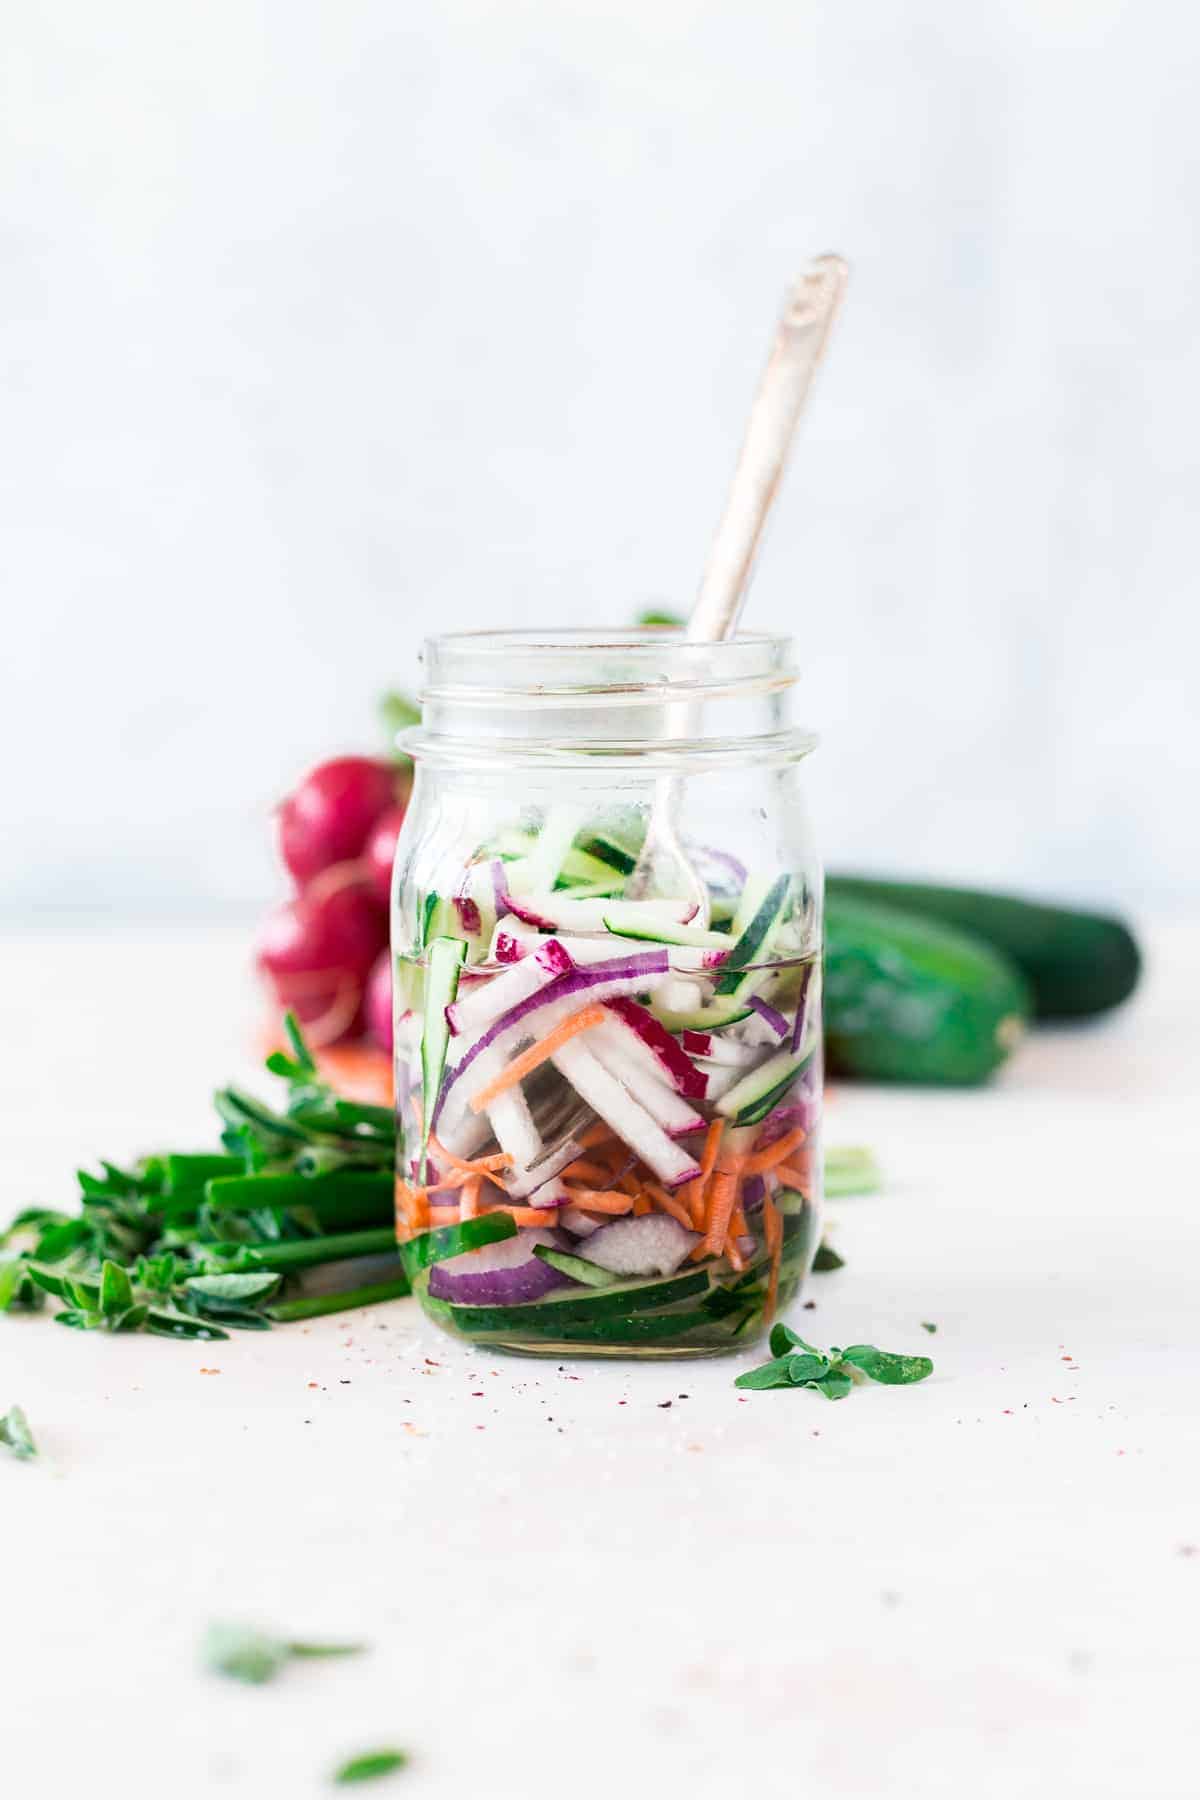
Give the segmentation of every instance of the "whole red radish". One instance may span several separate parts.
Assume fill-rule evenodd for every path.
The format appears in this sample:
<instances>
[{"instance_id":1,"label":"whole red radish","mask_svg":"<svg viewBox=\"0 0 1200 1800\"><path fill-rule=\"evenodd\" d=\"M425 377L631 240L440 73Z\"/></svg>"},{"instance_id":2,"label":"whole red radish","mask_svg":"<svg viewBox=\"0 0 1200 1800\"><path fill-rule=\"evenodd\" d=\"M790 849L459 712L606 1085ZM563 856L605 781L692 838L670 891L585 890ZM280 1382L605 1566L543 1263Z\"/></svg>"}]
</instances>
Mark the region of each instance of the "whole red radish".
<instances>
[{"instance_id":1,"label":"whole red radish","mask_svg":"<svg viewBox=\"0 0 1200 1800\"><path fill-rule=\"evenodd\" d=\"M393 1043L392 976L390 950L385 949L380 954L368 979L363 1006L363 1015L368 1035L383 1049L391 1051Z\"/></svg>"},{"instance_id":2,"label":"whole red radish","mask_svg":"<svg viewBox=\"0 0 1200 1800\"><path fill-rule=\"evenodd\" d=\"M385 906L390 902L391 881L396 842L403 824L406 809L402 804L390 808L378 819L367 841L364 858L374 889Z\"/></svg>"},{"instance_id":3,"label":"whole red radish","mask_svg":"<svg viewBox=\"0 0 1200 1800\"><path fill-rule=\"evenodd\" d=\"M283 862L301 887L330 866L359 857L378 818L395 803L397 778L392 766L377 759L359 756L343 756L322 763L309 772L278 808L278 841Z\"/></svg>"},{"instance_id":4,"label":"whole red radish","mask_svg":"<svg viewBox=\"0 0 1200 1800\"><path fill-rule=\"evenodd\" d=\"M374 895L360 879L319 880L307 892L276 907L264 921L256 946L256 964L271 986L280 1005L295 1011L314 1045L329 1044L346 1035L359 1023L367 978L387 939L387 926Z\"/></svg>"}]
</instances>

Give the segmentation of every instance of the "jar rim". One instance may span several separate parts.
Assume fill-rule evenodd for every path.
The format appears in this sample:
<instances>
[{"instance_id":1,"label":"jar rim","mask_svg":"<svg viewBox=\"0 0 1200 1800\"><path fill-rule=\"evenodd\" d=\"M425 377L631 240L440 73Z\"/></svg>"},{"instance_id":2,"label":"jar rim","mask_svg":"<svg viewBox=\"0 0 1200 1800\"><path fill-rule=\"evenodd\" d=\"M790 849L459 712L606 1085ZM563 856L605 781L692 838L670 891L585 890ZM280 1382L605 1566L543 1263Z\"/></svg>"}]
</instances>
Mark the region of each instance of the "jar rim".
<instances>
[{"instance_id":1,"label":"jar rim","mask_svg":"<svg viewBox=\"0 0 1200 1800\"><path fill-rule=\"evenodd\" d=\"M812 738L791 728L783 702L797 678L790 637L751 631L716 643L689 640L682 629L498 628L429 637L423 647L422 724L397 741L411 756L428 761L479 763L481 758L512 755L524 762L602 761L643 768L748 760L793 760L812 746Z\"/></svg>"},{"instance_id":2,"label":"jar rim","mask_svg":"<svg viewBox=\"0 0 1200 1800\"><path fill-rule=\"evenodd\" d=\"M799 678L790 658L791 637L760 632L739 632L735 637L714 642L689 640L681 629L653 627L613 629L560 627L495 629L440 634L425 640L421 659L425 675L420 697L425 705L440 702L484 707L521 698L552 704L557 700L580 704L660 705L676 697L699 701L724 695L778 692Z\"/></svg>"}]
</instances>

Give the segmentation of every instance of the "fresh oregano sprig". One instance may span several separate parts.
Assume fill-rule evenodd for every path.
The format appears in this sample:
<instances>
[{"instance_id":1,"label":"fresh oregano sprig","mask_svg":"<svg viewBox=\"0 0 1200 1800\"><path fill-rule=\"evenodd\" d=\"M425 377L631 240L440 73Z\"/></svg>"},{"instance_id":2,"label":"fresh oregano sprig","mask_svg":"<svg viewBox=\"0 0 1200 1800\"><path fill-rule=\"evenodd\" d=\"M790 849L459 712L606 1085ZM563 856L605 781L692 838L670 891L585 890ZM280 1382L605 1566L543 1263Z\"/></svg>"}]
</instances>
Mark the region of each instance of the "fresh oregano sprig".
<instances>
[{"instance_id":1,"label":"fresh oregano sprig","mask_svg":"<svg viewBox=\"0 0 1200 1800\"><path fill-rule=\"evenodd\" d=\"M771 1360L736 1377L735 1387L755 1391L794 1387L815 1389L833 1401L845 1397L859 1378L887 1385L907 1385L923 1380L933 1372L933 1362L927 1357L892 1353L864 1343L842 1348L833 1345L826 1353L806 1342L790 1326L778 1321L770 1333Z\"/></svg>"},{"instance_id":2,"label":"fresh oregano sprig","mask_svg":"<svg viewBox=\"0 0 1200 1800\"><path fill-rule=\"evenodd\" d=\"M37 1306L49 1295L61 1302L57 1322L77 1330L151 1334L201 1340L226 1338L230 1328L266 1330L274 1320L308 1315L305 1308L333 1311L403 1295L410 1290L394 1250L392 1206L395 1123L390 1108L345 1101L323 1082L295 1018L285 1020L288 1049L269 1056L266 1067L284 1083L283 1103L275 1108L234 1088L221 1089L214 1100L222 1129L220 1149L201 1153L163 1152L126 1168L104 1161L99 1174L79 1171L79 1210L74 1215L27 1207L0 1236L9 1253L0 1263L0 1313ZM340 1262L348 1267L346 1284L310 1300L303 1289L307 1270ZM385 1258L386 1266L363 1284L363 1258Z\"/></svg>"}]
</instances>

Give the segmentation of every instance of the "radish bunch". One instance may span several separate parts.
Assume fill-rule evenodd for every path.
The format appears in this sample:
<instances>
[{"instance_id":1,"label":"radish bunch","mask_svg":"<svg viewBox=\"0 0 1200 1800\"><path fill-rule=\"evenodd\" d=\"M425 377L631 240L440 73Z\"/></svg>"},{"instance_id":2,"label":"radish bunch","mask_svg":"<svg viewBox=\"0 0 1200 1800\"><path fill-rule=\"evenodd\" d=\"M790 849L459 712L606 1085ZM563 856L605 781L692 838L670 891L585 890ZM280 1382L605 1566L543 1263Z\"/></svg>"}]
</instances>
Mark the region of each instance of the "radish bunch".
<instances>
[{"instance_id":1,"label":"radish bunch","mask_svg":"<svg viewBox=\"0 0 1200 1800\"><path fill-rule=\"evenodd\" d=\"M409 767L367 756L342 756L317 764L279 806L276 813L278 851L296 890L265 918L256 941L256 964L281 1009L294 1011L315 1048L365 1034L387 1050L391 1045L391 988L388 949L388 913L393 855L404 816L410 783Z\"/></svg>"}]
</instances>

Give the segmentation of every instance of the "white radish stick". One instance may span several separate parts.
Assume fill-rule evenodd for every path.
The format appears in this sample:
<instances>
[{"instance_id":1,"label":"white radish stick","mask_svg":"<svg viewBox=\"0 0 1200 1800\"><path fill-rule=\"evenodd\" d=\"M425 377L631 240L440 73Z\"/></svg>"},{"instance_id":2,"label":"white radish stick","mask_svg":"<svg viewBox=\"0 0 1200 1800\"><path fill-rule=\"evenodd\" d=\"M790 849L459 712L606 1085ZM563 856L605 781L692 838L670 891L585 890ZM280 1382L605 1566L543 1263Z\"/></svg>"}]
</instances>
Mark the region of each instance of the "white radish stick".
<instances>
[{"instance_id":1,"label":"white radish stick","mask_svg":"<svg viewBox=\"0 0 1200 1800\"><path fill-rule=\"evenodd\" d=\"M646 1110L598 1060L579 1037L561 1046L550 1059L580 1096L642 1160L646 1162L665 1185L674 1188L700 1173L695 1158L673 1141Z\"/></svg>"}]
</instances>

